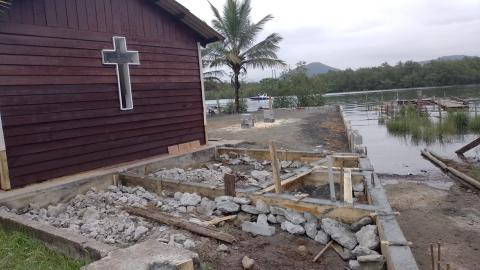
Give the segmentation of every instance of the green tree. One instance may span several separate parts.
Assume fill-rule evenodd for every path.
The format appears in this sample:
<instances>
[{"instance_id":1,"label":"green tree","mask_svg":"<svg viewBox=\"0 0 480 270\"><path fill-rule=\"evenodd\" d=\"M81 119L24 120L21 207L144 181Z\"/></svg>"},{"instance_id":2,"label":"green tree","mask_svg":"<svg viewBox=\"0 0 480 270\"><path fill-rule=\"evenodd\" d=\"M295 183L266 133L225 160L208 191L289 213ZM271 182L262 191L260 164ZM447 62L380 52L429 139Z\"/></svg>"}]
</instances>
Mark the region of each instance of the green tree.
<instances>
[{"instance_id":1,"label":"green tree","mask_svg":"<svg viewBox=\"0 0 480 270\"><path fill-rule=\"evenodd\" d=\"M214 43L208 47L213 51L209 56L210 66L212 68L227 66L232 72L231 83L235 91L235 112L239 112L240 102L240 76L247 73L247 68L263 68L281 66L286 64L278 58L276 53L279 48L279 44L282 38L279 34L273 33L268 36L262 41L255 43L257 36L267 22L274 18L269 14L256 23L252 22L251 17L251 9L250 0L239 1L235 0L227 0L222 13L210 3L211 8L214 14L215 18L212 22L214 28L225 37L225 41Z\"/></svg>"}]
</instances>

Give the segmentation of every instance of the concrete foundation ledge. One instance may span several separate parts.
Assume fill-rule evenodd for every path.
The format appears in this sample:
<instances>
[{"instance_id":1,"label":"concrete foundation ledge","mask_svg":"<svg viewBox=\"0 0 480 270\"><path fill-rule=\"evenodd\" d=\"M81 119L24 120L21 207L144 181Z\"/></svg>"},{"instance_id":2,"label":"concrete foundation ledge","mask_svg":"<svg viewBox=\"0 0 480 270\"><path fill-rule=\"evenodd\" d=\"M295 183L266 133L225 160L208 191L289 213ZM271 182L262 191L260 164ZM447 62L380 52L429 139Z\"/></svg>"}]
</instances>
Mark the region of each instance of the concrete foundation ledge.
<instances>
[{"instance_id":1,"label":"concrete foundation ledge","mask_svg":"<svg viewBox=\"0 0 480 270\"><path fill-rule=\"evenodd\" d=\"M134 245L124 249L118 249L112 252L102 259L92 263L82 268L82 270L133 270L188 270L201 269L200 262L198 254L185 249L169 245L153 240L147 240L147 241Z\"/></svg>"},{"instance_id":2,"label":"concrete foundation ledge","mask_svg":"<svg viewBox=\"0 0 480 270\"><path fill-rule=\"evenodd\" d=\"M32 220L22 216L2 210L0 210L0 226L8 230L25 232L32 237L41 240L48 248L71 258L90 262L98 260L105 256L116 248L71 232L66 230L60 229L47 224Z\"/></svg>"}]
</instances>

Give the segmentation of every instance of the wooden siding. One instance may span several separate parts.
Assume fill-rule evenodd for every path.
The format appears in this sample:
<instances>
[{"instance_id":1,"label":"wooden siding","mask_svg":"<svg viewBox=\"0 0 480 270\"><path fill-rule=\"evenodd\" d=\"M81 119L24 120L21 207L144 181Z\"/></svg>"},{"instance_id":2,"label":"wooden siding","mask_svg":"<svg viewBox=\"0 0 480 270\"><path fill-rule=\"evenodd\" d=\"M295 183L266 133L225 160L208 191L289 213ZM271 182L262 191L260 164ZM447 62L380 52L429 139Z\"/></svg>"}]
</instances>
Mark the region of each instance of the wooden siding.
<instances>
[{"instance_id":1,"label":"wooden siding","mask_svg":"<svg viewBox=\"0 0 480 270\"><path fill-rule=\"evenodd\" d=\"M3 122L12 187L16 187L56 177L160 154L167 153L167 146L195 140L205 143L203 119L203 110L196 34L148 0L16 0L6 16L0 18L0 108ZM112 35L126 36L128 50L139 50L141 66L131 66L134 110L120 111L115 67L102 65L101 49L112 49Z\"/></svg>"}]
</instances>

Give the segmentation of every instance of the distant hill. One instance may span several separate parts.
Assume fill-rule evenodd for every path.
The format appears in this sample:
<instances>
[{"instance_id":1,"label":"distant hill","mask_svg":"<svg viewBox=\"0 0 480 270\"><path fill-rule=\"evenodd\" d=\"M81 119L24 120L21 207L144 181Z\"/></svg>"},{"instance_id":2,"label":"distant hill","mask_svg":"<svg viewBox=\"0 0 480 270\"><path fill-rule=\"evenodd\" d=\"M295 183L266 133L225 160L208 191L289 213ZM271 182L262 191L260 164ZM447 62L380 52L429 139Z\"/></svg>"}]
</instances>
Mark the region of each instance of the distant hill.
<instances>
[{"instance_id":1,"label":"distant hill","mask_svg":"<svg viewBox=\"0 0 480 270\"><path fill-rule=\"evenodd\" d=\"M314 76L320 74L328 73L330 71L338 71L339 69L331 67L322 63L318 62L313 62L311 63L310 63L305 66L307 70L307 75L310 76Z\"/></svg>"},{"instance_id":2,"label":"distant hill","mask_svg":"<svg viewBox=\"0 0 480 270\"><path fill-rule=\"evenodd\" d=\"M450 55L448 56L442 56L435 59L423 61L419 61L418 63L423 64L421 65L429 63L433 61L453 61L462 60L466 58L471 58L474 56L460 55Z\"/></svg>"}]
</instances>

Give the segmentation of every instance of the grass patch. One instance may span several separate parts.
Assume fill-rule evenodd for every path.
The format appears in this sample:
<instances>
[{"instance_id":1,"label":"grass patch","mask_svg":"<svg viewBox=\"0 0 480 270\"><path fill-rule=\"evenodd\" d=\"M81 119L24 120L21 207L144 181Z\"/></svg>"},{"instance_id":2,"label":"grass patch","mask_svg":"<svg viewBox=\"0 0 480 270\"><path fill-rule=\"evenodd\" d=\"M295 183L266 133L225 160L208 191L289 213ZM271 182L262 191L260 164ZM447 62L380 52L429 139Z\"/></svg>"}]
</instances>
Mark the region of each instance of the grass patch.
<instances>
[{"instance_id":1,"label":"grass patch","mask_svg":"<svg viewBox=\"0 0 480 270\"><path fill-rule=\"evenodd\" d=\"M391 119L386 120L386 125L388 130L392 135L403 136L410 135L411 139L414 143L418 143L422 142L431 143L435 142L436 140L443 141L454 135L464 134L471 131L480 133L480 118L471 118L468 113L461 111L450 111L445 118L435 122L430 119L427 114L419 111L414 106L408 106L406 107L402 107L398 115Z\"/></svg>"},{"instance_id":2,"label":"grass patch","mask_svg":"<svg viewBox=\"0 0 480 270\"><path fill-rule=\"evenodd\" d=\"M15 231L7 231L0 227L0 269L31 270L78 270L84 263L55 253L47 249L41 241L30 238L26 233Z\"/></svg>"}]
</instances>

